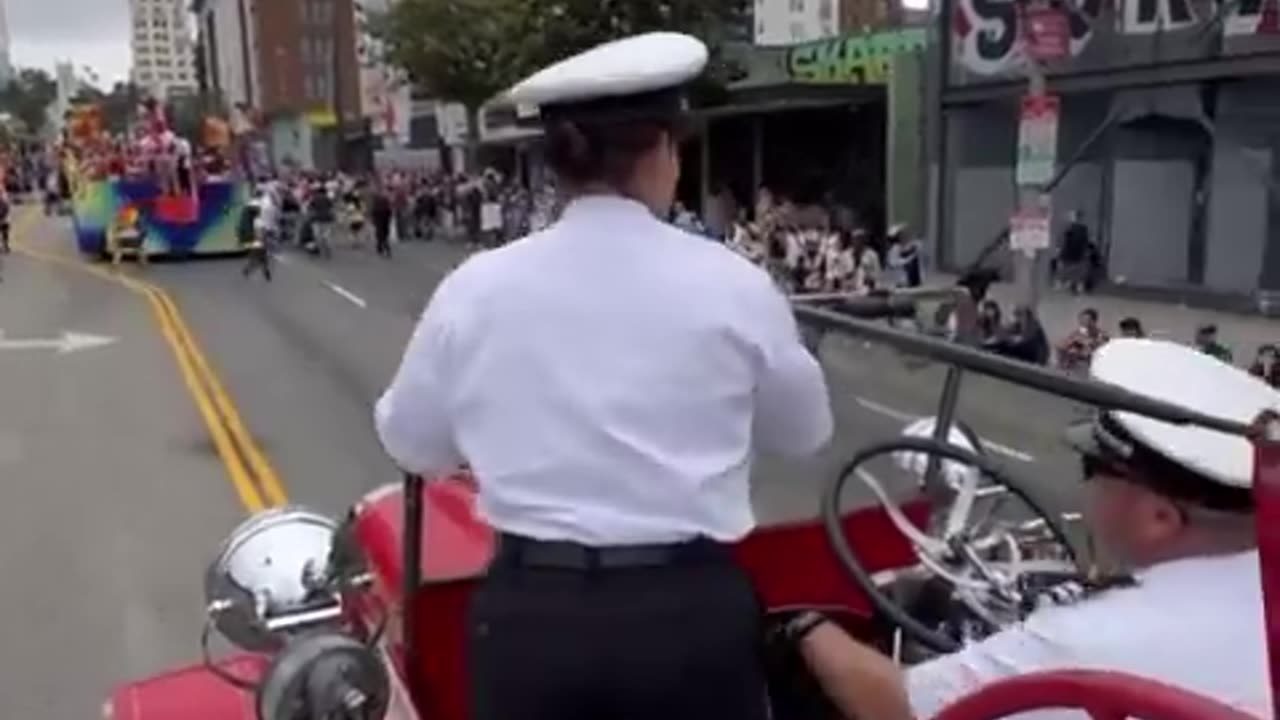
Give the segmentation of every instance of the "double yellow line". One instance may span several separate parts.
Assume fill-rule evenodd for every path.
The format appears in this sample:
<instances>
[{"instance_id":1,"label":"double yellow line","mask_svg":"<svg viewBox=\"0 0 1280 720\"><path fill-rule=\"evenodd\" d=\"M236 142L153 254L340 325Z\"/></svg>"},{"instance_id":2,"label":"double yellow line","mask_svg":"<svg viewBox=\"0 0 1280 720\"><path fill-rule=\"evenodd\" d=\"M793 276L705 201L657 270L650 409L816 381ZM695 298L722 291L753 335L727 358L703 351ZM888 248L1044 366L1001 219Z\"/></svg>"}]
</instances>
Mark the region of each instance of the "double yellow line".
<instances>
[{"instance_id":1,"label":"double yellow line","mask_svg":"<svg viewBox=\"0 0 1280 720\"><path fill-rule=\"evenodd\" d=\"M183 379L209 432L217 452L226 469L230 481L244 507L251 513L287 503L287 495L278 475L247 428L221 381L204 354L169 293L158 286L133 277L39 250L15 241L14 250L26 256L86 273L117 284L146 299L152 309L163 336L173 353ZM19 219L14 231L16 237L40 216L38 211L31 211Z\"/></svg>"}]
</instances>

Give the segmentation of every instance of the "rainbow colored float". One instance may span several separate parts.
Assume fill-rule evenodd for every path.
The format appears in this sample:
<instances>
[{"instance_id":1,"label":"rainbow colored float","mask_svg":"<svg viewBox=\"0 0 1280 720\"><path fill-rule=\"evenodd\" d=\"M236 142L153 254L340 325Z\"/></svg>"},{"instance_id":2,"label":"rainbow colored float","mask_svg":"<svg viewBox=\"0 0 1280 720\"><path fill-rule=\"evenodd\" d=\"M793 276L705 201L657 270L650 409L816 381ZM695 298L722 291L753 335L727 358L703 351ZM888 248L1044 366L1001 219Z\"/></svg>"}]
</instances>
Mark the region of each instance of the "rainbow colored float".
<instances>
[{"instance_id":1,"label":"rainbow colored float","mask_svg":"<svg viewBox=\"0 0 1280 720\"><path fill-rule=\"evenodd\" d=\"M204 173L188 142L170 131L164 105L147 98L139 107L131 138L106 133L100 106L80 103L67 111L64 136L55 151L71 190L71 207L77 245L83 253L103 257L109 252L108 232L126 210L138 219L133 225L143 233L145 255L191 256L240 252L235 228L249 194L245 183L221 175ZM229 141L221 123L206 118L204 143L206 154L225 155ZM191 184L181 183L179 165L183 163Z\"/></svg>"},{"instance_id":2,"label":"rainbow colored float","mask_svg":"<svg viewBox=\"0 0 1280 720\"><path fill-rule=\"evenodd\" d=\"M248 196L248 189L243 182L210 180L198 184L195 197L165 196L157 183L143 180L110 179L76 182L72 202L73 221L77 244L82 253L103 257L107 250L106 231L123 208L131 205L139 209L140 225L145 234L145 249L149 255L191 256L241 252L236 236L236 224Z\"/></svg>"}]
</instances>

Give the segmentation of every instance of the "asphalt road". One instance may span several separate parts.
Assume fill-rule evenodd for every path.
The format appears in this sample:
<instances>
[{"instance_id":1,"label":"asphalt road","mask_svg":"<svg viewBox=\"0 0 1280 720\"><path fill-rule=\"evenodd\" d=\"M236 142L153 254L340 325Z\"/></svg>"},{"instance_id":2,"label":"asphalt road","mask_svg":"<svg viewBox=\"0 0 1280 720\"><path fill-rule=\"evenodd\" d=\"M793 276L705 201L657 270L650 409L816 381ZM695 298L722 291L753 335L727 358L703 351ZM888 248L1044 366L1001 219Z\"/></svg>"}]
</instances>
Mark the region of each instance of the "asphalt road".
<instances>
[{"instance_id":1,"label":"asphalt road","mask_svg":"<svg viewBox=\"0 0 1280 720\"><path fill-rule=\"evenodd\" d=\"M118 284L69 268L16 255L7 261L0 293L0 325L6 339L54 337L66 329L116 338L111 344L61 355L49 350L0 348L0 460L7 502L0 503L0 568L8 571L0 655L8 672L0 676L0 717L83 717L93 712L113 684L196 659L204 565L220 540L245 513L146 302ZM339 514L365 491L399 478L373 433L370 408L391 377L420 310L436 284L460 260L460 248L442 243L408 243L389 262L361 249L339 248L329 263L291 252L282 256L274 282L241 277L239 259L202 260L128 269L133 274L168 291L254 439L282 480L291 501ZM932 413L941 387L941 368L909 364L889 349L841 337L828 340L822 349L838 421L837 439L819 458L796 462L765 459L758 463L752 486L759 515L765 522L813 515L821 488L859 446L896 435L908 421ZM962 392L960 417L977 429L999 461L1065 509L1076 505L1075 465L1058 437L1075 410L1065 403L973 377ZM35 250L74 259L68 223L43 219L22 235Z\"/></svg>"},{"instance_id":2,"label":"asphalt road","mask_svg":"<svg viewBox=\"0 0 1280 720\"><path fill-rule=\"evenodd\" d=\"M172 292L287 485L292 499L335 513L345 509L360 492L398 478L373 434L369 409L392 375L418 315L437 282L459 262L463 250L453 244L412 242L398 246L393 260L380 259L367 250L339 248L332 262L286 251L272 283L240 276L238 260L205 261L152 267L147 276ZM763 459L758 465L753 488L762 520L802 517L816 512L820 488L862 444L895 436L911 419L934 412L943 372L937 366L911 370L893 350L846 339L825 342L822 356L829 373L838 422L838 438L820 458L800 462ZM965 380L959 415L989 441L987 449L1012 470L1063 505L1075 505L1075 465L1060 440L1061 429L1075 411L1066 403L976 377Z\"/></svg>"},{"instance_id":3,"label":"asphalt road","mask_svg":"<svg viewBox=\"0 0 1280 720\"><path fill-rule=\"evenodd\" d=\"M201 578L207 556L243 512L146 302L117 284L78 271L16 254L5 257L0 296L0 573L5 579L0 611L0 718L94 718L113 685L195 658L202 607ZM66 239L45 224L20 235L36 245Z\"/></svg>"}]
</instances>

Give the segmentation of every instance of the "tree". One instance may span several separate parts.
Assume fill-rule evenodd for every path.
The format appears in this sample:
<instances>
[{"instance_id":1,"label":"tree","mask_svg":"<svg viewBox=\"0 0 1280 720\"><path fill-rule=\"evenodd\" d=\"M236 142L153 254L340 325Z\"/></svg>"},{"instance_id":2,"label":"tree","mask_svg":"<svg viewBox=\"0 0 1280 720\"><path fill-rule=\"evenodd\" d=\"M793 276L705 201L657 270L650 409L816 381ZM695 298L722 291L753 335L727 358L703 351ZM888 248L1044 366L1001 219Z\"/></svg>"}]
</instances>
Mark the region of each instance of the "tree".
<instances>
[{"instance_id":1,"label":"tree","mask_svg":"<svg viewBox=\"0 0 1280 720\"><path fill-rule=\"evenodd\" d=\"M16 75L0 92L0 110L9 113L23 124L28 132L37 133L44 127L48 119L46 114L49 107L57 96L57 86L52 77L45 71L33 68L22 68Z\"/></svg>"},{"instance_id":2,"label":"tree","mask_svg":"<svg viewBox=\"0 0 1280 720\"><path fill-rule=\"evenodd\" d=\"M468 153L474 153L480 107L494 96L536 69L605 41L649 30L679 30L704 38L713 49L712 86L719 75L716 51L732 30L749 21L749 0L398 0L388 12L369 18L370 30L382 43L387 60L405 70L415 85L434 97L462 103L468 109Z\"/></svg>"},{"instance_id":3,"label":"tree","mask_svg":"<svg viewBox=\"0 0 1280 720\"><path fill-rule=\"evenodd\" d=\"M466 107L468 116L468 154L473 156L478 133L478 112L484 103L526 73L533 66L527 41L535 27L530 3L525 0L399 0L384 14L369 17L369 30L380 41L387 59L407 73L411 82L434 97L461 103Z\"/></svg>"}]
</instances>

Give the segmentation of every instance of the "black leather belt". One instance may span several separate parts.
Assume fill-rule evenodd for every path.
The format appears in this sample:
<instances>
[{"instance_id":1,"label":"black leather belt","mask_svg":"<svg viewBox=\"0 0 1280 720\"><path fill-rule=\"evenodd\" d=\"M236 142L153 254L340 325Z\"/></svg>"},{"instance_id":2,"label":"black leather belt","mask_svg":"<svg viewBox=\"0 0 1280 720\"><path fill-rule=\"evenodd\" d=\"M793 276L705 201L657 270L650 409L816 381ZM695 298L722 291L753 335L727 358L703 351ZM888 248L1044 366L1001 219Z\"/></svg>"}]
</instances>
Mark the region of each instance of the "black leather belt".
<instances>
[{"instance_id":1,"label":"black leather belt","mask_svg":"<svg viewBox=\"0 0 1280 720\"><path fill-rule=\"evenodd\" d=\"M498 546L495 560L506 564L529 567L566 570L585 571L596 569L616 569L658 567L730 558L727 546L705 538L701 538L681 543L595 547L564 541L541 541L517 535L503 533L498 536Z\"/></svg>"}]
</instances>

